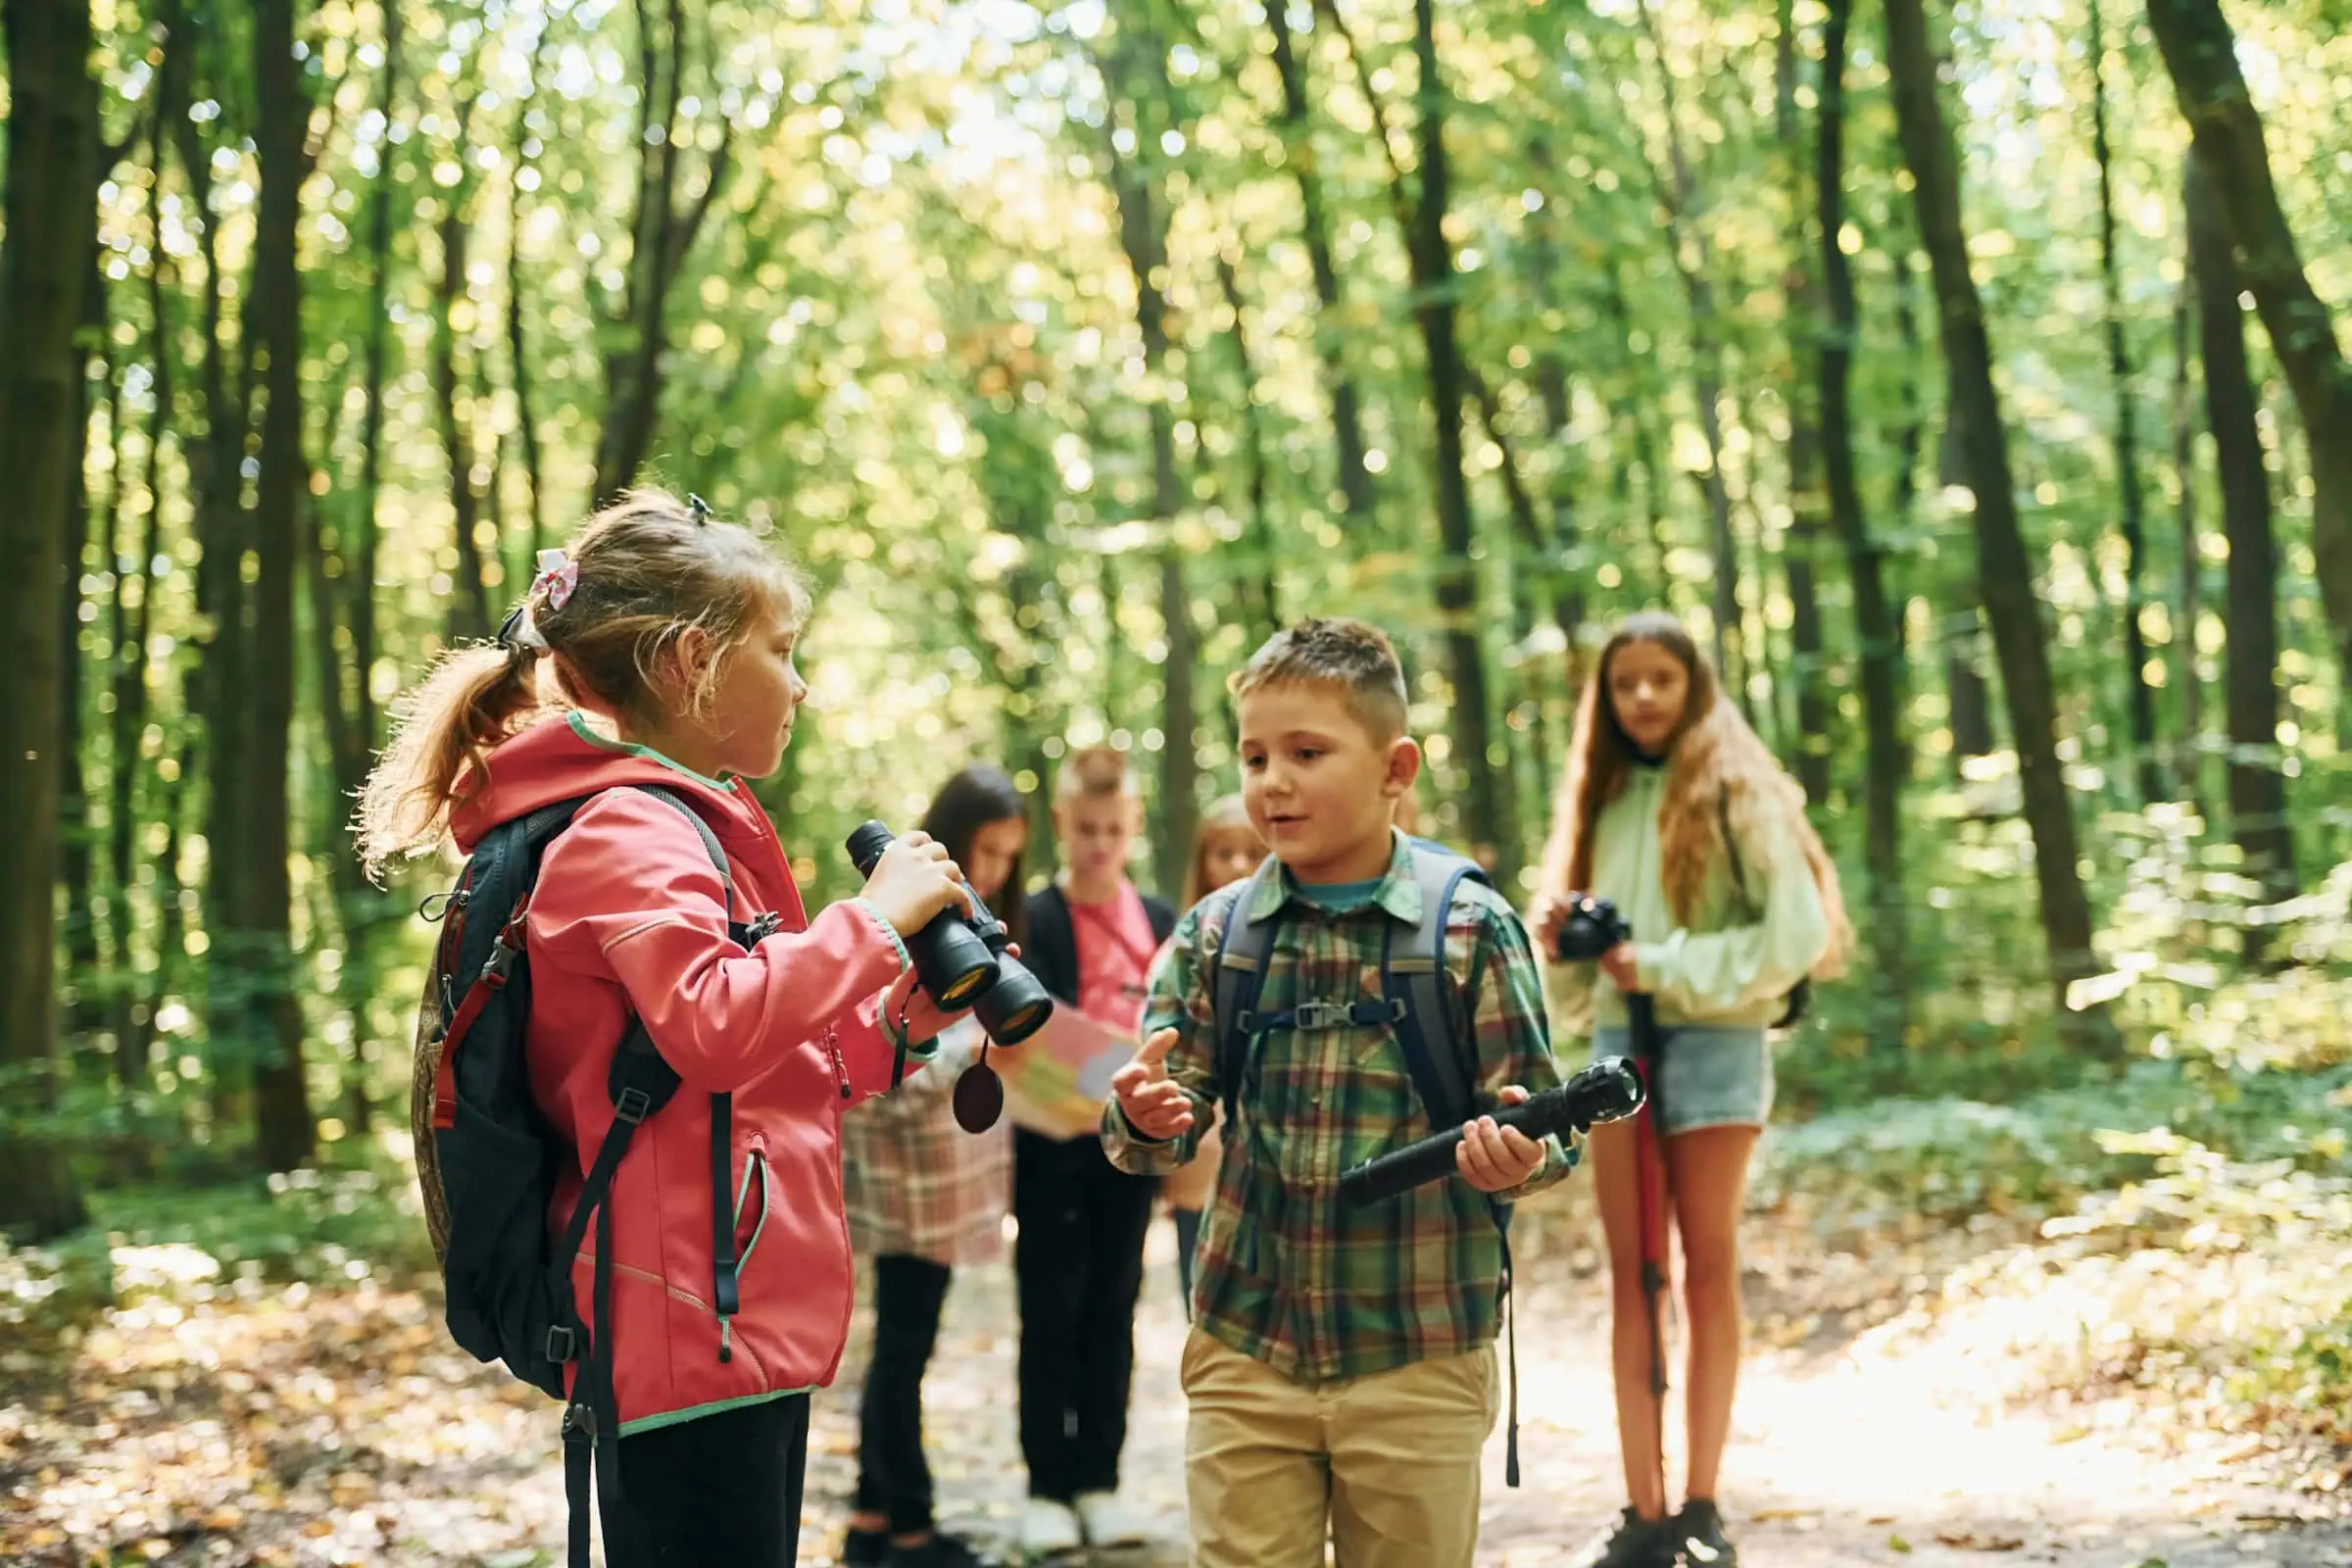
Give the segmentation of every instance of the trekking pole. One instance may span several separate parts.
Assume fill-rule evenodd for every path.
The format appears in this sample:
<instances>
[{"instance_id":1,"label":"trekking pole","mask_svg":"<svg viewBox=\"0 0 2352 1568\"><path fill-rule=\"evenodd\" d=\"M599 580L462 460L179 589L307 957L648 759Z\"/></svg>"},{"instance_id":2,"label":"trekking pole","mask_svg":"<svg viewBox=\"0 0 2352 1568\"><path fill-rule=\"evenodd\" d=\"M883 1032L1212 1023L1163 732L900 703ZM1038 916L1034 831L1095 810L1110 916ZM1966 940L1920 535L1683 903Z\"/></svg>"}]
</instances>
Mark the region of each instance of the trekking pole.
<instances>
[{"instance_id":1,"label":"trekking pole","mask_svg":"<svg viewBox=\"0 0 2352 1568\"><path fill-rule=\"evenodd\" d=\"M1635 1057L1647 1093L1634 1122L1642 1289L1644 1300L1654 1419L1653 1455L1662 1492L1664 1480L1664 1435L1668 1382L1664 1354L1661 1298L1665 1289L1668 1176L1664 1155L1663 1109L1659 1040L1652 996L1629 991L1624 995Z\"/></svg>"}]
</instances>

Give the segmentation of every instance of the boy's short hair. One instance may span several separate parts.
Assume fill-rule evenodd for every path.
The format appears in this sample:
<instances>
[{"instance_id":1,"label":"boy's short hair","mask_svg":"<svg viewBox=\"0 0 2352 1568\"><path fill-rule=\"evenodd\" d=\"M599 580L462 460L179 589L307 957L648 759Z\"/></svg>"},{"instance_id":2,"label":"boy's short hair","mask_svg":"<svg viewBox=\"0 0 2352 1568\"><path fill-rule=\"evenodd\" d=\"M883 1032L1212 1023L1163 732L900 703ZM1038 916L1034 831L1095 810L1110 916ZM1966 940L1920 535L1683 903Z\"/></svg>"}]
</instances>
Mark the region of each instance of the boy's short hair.
<instances>
[{"instance_id":1,"label":"boy's short hair","mask_svg":"<svg viewBox=\"0 0 2352 1568\"><path fill-rule=\"evenodd\" d=\"M1072 750L1063 760L1056 774L1054 800L1061 802L1136 793L1127 753L1109 746L1091 746Z\"/></svg>"},{"instance_id":2,"label":"boy's short hair","mask_svg":"<svg viewBox=\"0 0 2352 1568\"><path fill-rule=\"evenodd\" d=\"M1407 726L1407 693L1401 665L1390 638L1379 628L1354 618L1308 618L1274 634L1227 683L1236 703L1255 691L1274 685L1312 682L1338 687L1351 714L1384 744L1404 734Z\"/></svg>"}]
</instances>

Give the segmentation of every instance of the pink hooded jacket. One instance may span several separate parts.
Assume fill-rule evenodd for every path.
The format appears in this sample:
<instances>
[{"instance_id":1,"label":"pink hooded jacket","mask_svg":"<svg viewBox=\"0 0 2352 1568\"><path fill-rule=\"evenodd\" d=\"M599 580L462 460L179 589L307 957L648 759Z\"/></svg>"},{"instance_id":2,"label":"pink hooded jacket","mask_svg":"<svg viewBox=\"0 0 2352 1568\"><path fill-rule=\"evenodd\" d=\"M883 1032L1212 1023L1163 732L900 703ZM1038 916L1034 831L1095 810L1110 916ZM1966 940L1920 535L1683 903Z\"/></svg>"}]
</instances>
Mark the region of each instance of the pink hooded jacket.
<instances>
[{"instance_id":1,"label":"pink hooded jacket","mask_svg":"<svg viewBox=\"0 0 2352 1568\"><path fill-rule=\"evenodd\" d=\"M545 806L601 791L547 850L528 914L526 945L534 981L526 1046L536 1099L575 1157L562 1175L549 1222L560 1233L612 1115L607 1072L632 1010L682 1082L679 1092L638 1131L612 1187L614 1381L623 1435L831 1382L848 1335L854 1274L844 1210L839 1134L842 1111L888 1087L895 1054L874 1024L873 1001L906 966L905 949L887 923L861 900L834 904L808 921L773 825L744 786L702 777L649 751L607 740L576 718L542 721L497 748L452 818L459 847L468 852L491 827ZM731 1187L741 1300L725 1336L712 1302L710 1094L732 1094ZM733 874L735 920L779 913L778 931L748 954L729 938L724 891L702 839L672 806L628 787L657 784L688 802L715 833ZM576 1300L589 1301L594 1231L572 1270Z\"/></svg>"}]
</instances>

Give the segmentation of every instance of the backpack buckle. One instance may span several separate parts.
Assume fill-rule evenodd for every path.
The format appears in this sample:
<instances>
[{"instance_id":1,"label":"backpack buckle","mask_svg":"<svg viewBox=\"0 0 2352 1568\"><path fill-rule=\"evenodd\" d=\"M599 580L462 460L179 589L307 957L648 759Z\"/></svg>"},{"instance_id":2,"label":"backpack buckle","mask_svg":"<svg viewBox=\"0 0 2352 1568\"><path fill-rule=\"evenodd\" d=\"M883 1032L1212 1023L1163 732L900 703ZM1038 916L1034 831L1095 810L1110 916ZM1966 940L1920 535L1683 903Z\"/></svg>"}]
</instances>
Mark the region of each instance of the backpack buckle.
<instances>
[{"instance_id":1,"label":"backpack buckle","mask_svg":"<svg viewBox=\"0 0 2352 1568\"><path fill-rule=\"evenodd\" d=\"M632 1124L640 1123L651 1110L650 1097L641 1089L631 1087L621 1091L614 1101L614 1114L616 1119Z\"/></svg>"},{"instance_id":2,"label":"backpack buckle","mask_svg":"<svg viewBox=\"0 0 2352 1568\"><path fill-rule=\"evenodd\" d=\"M597 1423L593 1409L584 1403L574 1402L565 1407L562 1425L562 1436L565 1442L584 1442L592 1444L596 1441Z\"/></svg>"},{"instance_id":3,"label":"backpack buckle","mask_svg":"<svg viewBox=\"0 0 2352 1568\"><path fill-rule=\"evenodd\" d=\"M502 934L484 964L480 977L482 982L494 988L503 988L519 954L519 949L507 945Z\"/></svg>"},{"instance_id":4,"label":"backpack buckle","mask_svg":"<svg viewBox=\"0 0 2352 1568\"><path fill-rule=\"evenodd\" d=\"M1341 1027L1351 1022L1351 1008L1345 1004L1328 1002L1306 1002L1297 1004L1292 1010L1291 1021L1294 1028L1300 1030L1315 1030Z\"/></svg>"},{"instance_id":5,"label":"backpack buckle","mask_svg":"<svg viewBox=\"0 0 2352 1568\"><path fill-rule=\"evenodd\" d=\"M573 1332L568 1326L557 1325L550 1328L545 1348L547 1360L560 1365L571 1362L576 1355L576 1344Z\"/></svg>"}]
</instances>

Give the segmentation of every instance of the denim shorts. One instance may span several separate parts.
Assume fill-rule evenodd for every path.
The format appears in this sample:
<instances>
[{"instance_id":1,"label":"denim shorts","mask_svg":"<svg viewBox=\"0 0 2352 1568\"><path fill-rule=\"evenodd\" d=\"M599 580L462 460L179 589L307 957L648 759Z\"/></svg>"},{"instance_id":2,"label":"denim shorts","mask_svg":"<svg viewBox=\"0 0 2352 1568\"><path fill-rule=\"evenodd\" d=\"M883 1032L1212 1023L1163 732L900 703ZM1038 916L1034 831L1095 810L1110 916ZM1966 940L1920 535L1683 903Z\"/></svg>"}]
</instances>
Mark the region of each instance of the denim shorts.
<instances>
[{"instance_id":1,"label":"denim shorts","mask_svg":"<svg viewBox=\"0 0 2352 1568\"><path fill-rule=\"evenodd\" d=\"M1774 1098L1774 1076L1770 1051L1762 1028L1697 1025L1662 1026L1659 1070L1664 1130L1668 1136L1713 1126L1764 1126ZM1629 1031L1622 1027L1604 1027L1594 1033L1594 1059L1635 1054Z\"/></svg>"}]
</instances>

